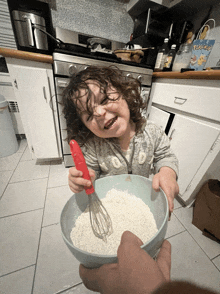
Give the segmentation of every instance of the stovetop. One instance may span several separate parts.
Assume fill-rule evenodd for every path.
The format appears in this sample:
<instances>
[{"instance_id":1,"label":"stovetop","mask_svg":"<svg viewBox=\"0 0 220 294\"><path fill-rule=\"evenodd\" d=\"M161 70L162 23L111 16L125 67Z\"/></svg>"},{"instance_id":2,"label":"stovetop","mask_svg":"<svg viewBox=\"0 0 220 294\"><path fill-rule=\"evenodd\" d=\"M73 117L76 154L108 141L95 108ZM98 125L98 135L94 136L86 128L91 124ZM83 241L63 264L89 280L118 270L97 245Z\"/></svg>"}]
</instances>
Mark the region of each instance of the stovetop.
<instances>
[{"instance_id":1,"label":"stovetop","mask_svg":"<svg viewBox=\"0 0 220 294\"><path fill-rule=\"evenodd\" d=\"M119 58L114 54L107 53L101 52L96 51L96 52L85 53L79 52L75 52L63 49L60 49L58 48L54 50L54 53L59 53L64 54L64 56L62 60L59 61L65 61L65 56L68 55L86 58L92 59L114 63L121 64L138 67L143 68L152 69L152 67L146 64L142 63L137 63L123 60L120 58Z\"/></svg>"}]
</instances>

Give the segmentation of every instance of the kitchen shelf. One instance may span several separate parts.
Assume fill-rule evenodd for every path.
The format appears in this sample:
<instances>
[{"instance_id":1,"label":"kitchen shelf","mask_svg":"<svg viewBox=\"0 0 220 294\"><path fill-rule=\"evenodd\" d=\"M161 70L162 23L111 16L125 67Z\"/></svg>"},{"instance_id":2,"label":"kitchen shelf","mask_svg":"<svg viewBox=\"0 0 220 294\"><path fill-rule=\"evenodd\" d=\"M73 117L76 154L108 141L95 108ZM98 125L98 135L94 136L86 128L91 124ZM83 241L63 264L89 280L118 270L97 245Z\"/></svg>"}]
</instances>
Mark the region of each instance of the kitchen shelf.
<instances>
[{"instance_id":1,"label":"kitchen shelf","mask_svg":"<svg viewBox=\"0 0 220 294\"><path fill-rule=\"evenodd\" d=\"M197 79L216 80L220 80L220 70L205 70L203 71L189 71L181 73L179 72L154 72L153 75L153 79L161 78L174 79Z\"/></svg>"}]
</instances>

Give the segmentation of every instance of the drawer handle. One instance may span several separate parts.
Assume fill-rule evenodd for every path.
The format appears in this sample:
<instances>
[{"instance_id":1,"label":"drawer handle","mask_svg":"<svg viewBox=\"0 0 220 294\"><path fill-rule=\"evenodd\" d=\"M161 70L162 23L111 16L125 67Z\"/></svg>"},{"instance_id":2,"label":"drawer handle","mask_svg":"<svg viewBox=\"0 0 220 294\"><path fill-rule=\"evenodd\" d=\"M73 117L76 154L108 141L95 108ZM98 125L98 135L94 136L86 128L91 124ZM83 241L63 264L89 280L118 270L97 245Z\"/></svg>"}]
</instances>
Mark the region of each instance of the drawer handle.
<instances>
[{"instance_id":1,"label":"drawer handle","mask_svg":"<svg viewBox=\"0 0 220 294\"><path fill-rule=\"evenodd\" d=\"M44 86L43 85L43 90L44 98L46 101L47 102L46 90Z\"/></svg>"},{"instance_id":2,"label":"drawer handle","mask_svg":"<svg viewBox=\"0 0 220 294\"><path fill-rule=\"evenodd\" d=\"M68 82L64 81L58 81L57 85L59 86L57 87L64 88L68 86Z\"/></svg>"},{"instance_id":3,"label":"drawer handle","mask_svg":"<svg viewBox=\"0 0 220 294\"><path fill-rule=\"evenodd\" d=\"M176 97L175 96L174 103L182 105L183 104L188 100L185 98Z\"/></svg>"}]
</instances>

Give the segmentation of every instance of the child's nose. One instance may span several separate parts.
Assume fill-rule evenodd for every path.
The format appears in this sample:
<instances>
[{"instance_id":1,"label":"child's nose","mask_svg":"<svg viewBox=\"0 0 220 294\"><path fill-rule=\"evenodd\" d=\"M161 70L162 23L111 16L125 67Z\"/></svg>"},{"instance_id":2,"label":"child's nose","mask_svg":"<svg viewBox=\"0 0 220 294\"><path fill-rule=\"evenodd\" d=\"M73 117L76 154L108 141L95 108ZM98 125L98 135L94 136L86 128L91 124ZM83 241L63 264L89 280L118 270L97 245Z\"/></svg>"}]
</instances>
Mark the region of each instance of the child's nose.
<instances>
[{"instance_id":1,"label":"child's nose","mask_svg":"<svg viewBox=\"0 0 220 294\"><path fill-rule=\"evenodd\" d=\"M96 115L101 116L105 115L106 111L106 110L104 105L98 105L97 107L96 105L95 113L96 111Z\"/></svg>"}]
</instances>

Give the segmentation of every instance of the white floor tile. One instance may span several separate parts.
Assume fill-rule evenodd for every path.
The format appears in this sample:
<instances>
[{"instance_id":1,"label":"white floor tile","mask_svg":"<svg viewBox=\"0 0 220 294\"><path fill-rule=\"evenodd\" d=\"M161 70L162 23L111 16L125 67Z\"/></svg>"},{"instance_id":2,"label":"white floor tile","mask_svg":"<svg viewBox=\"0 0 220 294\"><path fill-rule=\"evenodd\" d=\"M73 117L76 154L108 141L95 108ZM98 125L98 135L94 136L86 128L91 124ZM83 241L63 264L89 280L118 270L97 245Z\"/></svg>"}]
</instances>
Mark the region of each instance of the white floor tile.
<instances>
[{"instance_id":1,"label":"white floor tile","mask_svg":"<svg viewBox=\"0 0 220 294\"><path fill-rule=\"evenodd\" d=\"M18 164L19 161L22 155L22 153L14 153L14 154L9 156L0 158L0 171L7 171L14 170Z\"/></svg>"},{"instance_id":2,"label":"white floor tile","mask_svg":"<svg viewBox=\"0 0 220 294\"><path fill-rule=\"evenodd\" d=\"M19 148L17 152L19 153L23 153L27 145L27 140L25 139L21 139L23 140L18 140L18 142Z\"/></svg>"},{"instance_id":3,"label":"white floor tile","mask_svg":"<svg viewBox=\"0 0 220 294\"><path fill-rule=\"evenodd\" d=\"M0 276L20 269L34 264L36 263L36 258L37 254L40 231L41 227L42 217L43 210L34 211L3 218L0 219L0 236L1 234L0 253L1 258L0 267Z\"/></svg>"},{"instance_id":4,"label":"white floor tile","mask_svg":"<svg viewBox=\"0 0 220 294\"><path fill-rule=\"evenodd\" d=\"M0 217L2 217L28 211L37 209L44 208L45 196L46 198L47 179L38 179L40 180L35 180L22 182L14 183L9 184L5 191L2 198L0 202Z\"/></svg>"},{"instance_id":5,"label":"white floor tile","mask_svg":"<svg viewBox=\"0 0 220 294\"><path fill-rule=\"evenodd\" d=\"M30 267L20 270L8 275L1 277L0 280L1 290L0 290L2 294L30 294L32 293L32 289L34 274L35 266L30 266Z\"/></svg>"},{"instance_id":6,"label":"white floor tile","mask_svg":"<svg viewBox=\"0 0 220 294\"><path fill-rule=\"evenodd\" d=\"M68 185L68 179L69 169L67 168L65 168L64 163L57 164L53 163L51 163L49 176L48 187L48 188L57 187L64 185Z\"/></svg>"},{"instance_id":7,"label":"white floor tile","mask_svg":"<svg viewBox=\"0 0 220 294\"><path fill-rule=\"evenodd\" d=\"M183 232L169 239L172 246L171 263L171 280L183 280L190 281L199 285L203 287L210 288L215 291L219 291L220 287L220 273L198 245L191 236L188 232Z\"/></svg>"},{"instance_id":8,"label":"white floor tile","mask_svg":"<svg viewBox=\"0 0 220 294\"><path fill-rule=\"evenodd\" d=\"M32 160L31 154L28 146L27 145L25 150L26 151L24 151L20 161L25 161Z\"/></svg>"},{"instance_id":9,"label":"white floor tile","mask_svg":"<svg viewBox=\"0 0 220 294\"><path fill-rule=\"evenodd\" d=\"M70 190L69 186L60 186L62 187L57 187L48 189L47 192L45 208L43 223L43 226L45 226L58 223L60 220L60 215L63 208L65 204L68 200L73 194L74 193Z\"/></svg>"},{"instance_id":10,"label":"white floor tile","mask_svg":"<svg viewBox=\"0 0 220 294\"><path fill-rule=\"evenodd\" d=\"M50 165L48 164L36 164L34 159L30 161L26 161L20 162L19 163L10 181L10 183L22 181L38 179L43 178L47 178L49 174L49 169Z\"/></svg>"},{"instance_id":11,"label":"white floor tile","mask_svg":"<svg viewBox=\"0 0 220 294\"><path fill-rule=\"evenodd\" d=\"M212 261L216 266L219 270L220 272L220 256L217 257L212 260Z\"/></svg>"},{"instance_id":12,"label":"white floor tile","mask_svg":"<svg viewBox=\"0 0 220 294\"><path fill-rule=\"evenodd\" d=\"M3 171L5 172L0 172L0 197L2 196L5 189L12 175L13 171Z\"/></svg>"},{"instance_id":13,"label":"white floor tile","mask_svg":"<svg viewBox=\"0 0 220 294\"><path fill-rule=\"evenodd\" d=\"M168 226L167 231L165 237L166 239L179 233L183 231L185 231L185 229L179 221L174 214L171 215L171 219L172 220L168 221Z\"/></svg>"},{"instance_id":14,"label":"white floor tile","mask_svg":"<svg viewBox=\"0 0 220 294\"><path fill-rule=\"evenodd\" d=\"M185 207L187 208L181 208L174 211L174 213L176 216L196 241L199 245L205 252L208 256L211 259L219 255L220 253L220 244L203 235L201 230L200 230L195 226L192 224L193 212L193 207L189 208Z\"/></svg>"},{"instance_id":15,"label":"white floor tile","mask_svg":"<svg viewBox=\"0 0 220 294\"><path fill-rule=\"evenodd\" d=\"M86 288L83 284L79 284L81 285L78 285L70 289L63 292L61 293L64 294L87 294L96 293L98 292L91 291Z\"/></svg>"},{"instance_id":16,"label":"white floor tile","mask_svg":"<svg viewBox=\"0 0 220 294\"><path fill-rule=\"evenodd\" d=\"M37 264L35 281L33 294L41 294L56 293L71 287L81 282L79 275L79 263L71 253L62 239L60 225L54 225L43 228L41 236L39 254Z\"/></svg>"}]
</instances>

